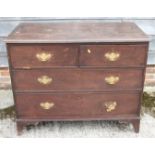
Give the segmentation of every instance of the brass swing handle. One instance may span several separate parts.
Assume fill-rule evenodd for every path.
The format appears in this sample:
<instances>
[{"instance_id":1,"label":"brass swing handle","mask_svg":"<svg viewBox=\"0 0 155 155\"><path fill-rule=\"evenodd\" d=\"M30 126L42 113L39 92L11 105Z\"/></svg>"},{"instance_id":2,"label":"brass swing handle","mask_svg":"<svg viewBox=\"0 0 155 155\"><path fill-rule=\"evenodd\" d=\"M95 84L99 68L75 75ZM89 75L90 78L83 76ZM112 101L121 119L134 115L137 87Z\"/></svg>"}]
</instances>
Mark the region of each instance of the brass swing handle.
<instances>
[{"instance_id":1,"label":"brass swing handle","mask_svg":"<svg viewBox=\"0 0 155 155\"><path fill-rule=\"evenodd\" d=\"M37 53L36 56L36 57L39 61L44 62L48 61L55 55L48 52L39 52L41 53Z\"/></svg>"},{"instance_id":2,"label":"brass swing handle","mask_svg":"<svg viewBox=\"0 0 155 155\"><path fill-rule=\"evenodd\" d=\"M120 55L120 53L114 51L110 52L105 53L105 55L104 55L107 60L112 61L117 61L119 59Z\"/></svg>"},{"instance_id":3,"label":"brass swing handle","mask_svg":"<svg viewBox=\"0 0 155 155\"><path fill-rule=\"evenodd\" d=\"M107 60L113 62L113 61L117 61L120 57L120 53L117 51L111 50L113 51L106 52L104 56ZM87 49L87 53L90 54L92 53L91 49Z\"/></svg>"},{"instance_id":4,"label":"brass swing handle","mask_svg":"<svg viewBox=\"0 0 155 155\"><path fill-rule=\"evenodd\" d=\"M55 104L52 102L42 102L41 104L40 102L40 107L45 110L48 110L54 107Z\"/></svg>"},{"instance_id":5,"label":"brass swing handle","mask_svg":"<svg viewBox=\"0 0 155 155\"><path fill-rule=\"evenodd\" d=\"M110 101L105 103L106 111L109 112L114 111L115 110L117 106L117 102L115 101Z\"/></svg>"},{"instance_id":6,"label":"brass swing handle","mask_svg":"<svg viewBox=\"0 0 155 155\"><path fill-rule=\"evenodd\" d=\"M51 83L52 83L53 79L52 78L47 76L48 75L44 75L39 77L38 76L37 80L40 84L47 85Z\"/></svg>"},{"instance_id":7,"label":"brass swing handle","mask_svg":"<svg viewBox=\"0 0 155 155\"><path fill-rule=\"evenodd\" d=\"M119 82L120 78L117 76L107 76L109 77L105 77L105 82L108 84L113 85Z\"/></svg>"}]
</instances>

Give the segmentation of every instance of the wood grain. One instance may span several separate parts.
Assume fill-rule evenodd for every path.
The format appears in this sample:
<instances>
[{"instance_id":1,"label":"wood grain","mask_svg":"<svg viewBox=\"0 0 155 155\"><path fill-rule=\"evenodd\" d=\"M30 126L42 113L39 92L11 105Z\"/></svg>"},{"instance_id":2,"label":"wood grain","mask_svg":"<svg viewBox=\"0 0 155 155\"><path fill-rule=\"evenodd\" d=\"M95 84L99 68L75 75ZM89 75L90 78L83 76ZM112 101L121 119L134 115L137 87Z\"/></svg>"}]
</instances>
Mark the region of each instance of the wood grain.
<instances>
[{"instance_id":1,"label":"wood grain","mask_svg":"<svg viewBox=\"0 0 155 155\"><path fill-rule=\"evenodd\" d=\"M97 69L46 69L38 70L32 69L34 70L17 70L13 72L13 79L15 91L51 91L99 91L120 90L124 89L128 90L133 89L142 89L142 80L143 70L139 69ZM118 77L120 78L119 82L113 85L110 85L105 82L105 78L110 76ZM40 77L45 76L43 75L49 76L47 77L52 78L52 82L50 84L46 85L39 83L37 79Z\"/></svg>"},{"instance_id":2,"label":"wood grain","mask_svg":"<svg viewBox=\"0 0 155 155\"><path fill-rule=\"evenodd\" d=\"M147 44L139 45L134 44L132 45L84 45L80 46L81 50L80 55L80 66L83 67L136 67L145 66L145 60L147 52ZM105 54L107 54L108 53L117 53L120 55L118 59L115 61L109 61L107 58L106 60Z\"/></svg>"},{"instance_id":3,"label":"wood grain","mask_svg":"<svg viewBox=\"0 0 155 155\"><path fill-rule=\"evenodd\" d=\"M33 118L31 119L38 118L52 118L52 116L59 116L57 117L70 116L72 119L72 115L77 115L82 118L84 116L88 116L88 115L92 116L99 115L107 116L106 115L111 117L111 119L117 115L121 116L125 115L136 114L138 109L138 104L140 96L138 94L130 92L126 92L128 93L64 93L52 93L36 94L24 93L16 94L16 104L18 112L18 117L23 118ZM105 103L109 101L116 101L117 103L116 109L110 112L106 111ZM48 110L43 109L39 106L41 102L52 102L55 104L54 107Z\"/></svg>"},{"instance_id":4,"label":"wood grain","mask_svg":"<svg viewBox=\"0 0 155 155\"><path fill-rule=\"evenodd\" d=\"M88 22L82 21L84 22L65 22L43 23L23 23L18 26L10 35L6 40L7 43L75 43L80 42L78 43L93 42L144 42L149 41L149 38L139 29L137 25L131 22L116 22L110 23L96 22L92 21Z\"/></svg>"},{"instance_id":5,"label":"wood grain","mask_svg":"<svg viewBox=\"0 0 155 155\"><path fill-rule=\"evenodd\" d=\"M39 45L41 44L20 44L14 45L14 44L9 46L10 55L11 63L13 68L30 68L49 67L66 67L77 66L78 64L78 51L79 47L77 45L69 44L57 45L45 44ZM36 57L37 54L39 54L42 53L50 54L53 56L47 61L43 62L39 61Z\"/></svg>"}]
</instances>

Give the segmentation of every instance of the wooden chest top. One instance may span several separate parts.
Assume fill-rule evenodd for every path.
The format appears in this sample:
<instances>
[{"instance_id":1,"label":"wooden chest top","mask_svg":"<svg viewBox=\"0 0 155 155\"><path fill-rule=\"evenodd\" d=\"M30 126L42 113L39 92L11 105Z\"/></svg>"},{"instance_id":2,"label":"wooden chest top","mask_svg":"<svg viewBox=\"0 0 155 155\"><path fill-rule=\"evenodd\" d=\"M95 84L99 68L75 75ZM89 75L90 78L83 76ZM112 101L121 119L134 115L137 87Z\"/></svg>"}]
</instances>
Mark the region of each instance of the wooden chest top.
<instances>
[{"instance_id":1,"label":"wooden chest top","mask_svg":"<svg viewBox=\"0 0 155 155\"><path fill-rule=\"evenodd\" d=\"M9 36L6 41L8 43L79 43L104 42L145 42L149 40L149 38L140 30L136 24L128 22L112 23L95 22L93 21L90 22L86 21L83 21L79 22L64 22L42 23L23 23L18 26L17 27Z\"/></svg>"}]
</instances>

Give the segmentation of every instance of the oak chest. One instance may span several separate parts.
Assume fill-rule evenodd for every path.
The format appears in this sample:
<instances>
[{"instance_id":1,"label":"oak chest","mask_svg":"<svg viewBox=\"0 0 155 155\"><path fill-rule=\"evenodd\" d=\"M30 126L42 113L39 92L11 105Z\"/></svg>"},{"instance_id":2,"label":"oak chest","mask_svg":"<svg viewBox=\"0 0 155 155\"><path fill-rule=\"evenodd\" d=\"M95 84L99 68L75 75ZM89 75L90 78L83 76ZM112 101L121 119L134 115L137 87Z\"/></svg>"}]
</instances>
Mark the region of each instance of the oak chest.
<instances>
[{"instance_id":1,"label":"oak chest","mask_svg":"<svg viewBox=\"0 0 155 155\"><path fill-rule=\"evenodd\" d=\"M19 132L22 130L25 125L43 121L66 120L115 120L131 122L136 132L139 132L141 99L143 91L144 79L148 48L148 37L133 23L128 23L124 22L120 23L107 23L87 21L81 22L56 22L43 24L25 23L19 25L8 37L6 41L7 45L10 70L13 91L17 117L17 128Z\"/></svg>"}]
</instances>

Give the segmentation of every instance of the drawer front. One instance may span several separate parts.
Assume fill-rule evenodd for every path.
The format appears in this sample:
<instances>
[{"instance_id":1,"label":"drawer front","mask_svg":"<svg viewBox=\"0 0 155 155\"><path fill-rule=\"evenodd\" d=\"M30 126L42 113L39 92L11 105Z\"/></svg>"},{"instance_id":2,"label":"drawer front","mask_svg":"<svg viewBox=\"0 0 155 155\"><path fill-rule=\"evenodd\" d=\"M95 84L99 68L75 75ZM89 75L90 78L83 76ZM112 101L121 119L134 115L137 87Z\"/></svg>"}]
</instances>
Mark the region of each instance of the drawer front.
<instances>
[{"instance_id":1,"label":"drawer front","mask_svg":"<svg viewBox=\"0 0 155 155\"><path fill-rule=\"evenodd\" d=\"M69 93L71 94L66 93L62 94L63 93L57 94L32 94L26 93L16 94L16 104L18 116L22 117L22 116L33 118L52 118L52 116L69 116L78 115L82 117L82 116L101 115L110 116L121 115L125 115L136 114L138 111L140 96L139 94L133 93L128 93L76 93Z\"/></svg>"},{"instance_id":2,"label":"drawer front","mask_svg":"<svg viewBox=\"0 0 155 155\"><path fill-rule=\"evenodd\" d=\"M126 66L124 67L130 66L128 67L135 66L145 66L146 57L147 51L147 45L143 44L145 45L85 45L81 46L80 61L80 66L86 67L89 66L93 67L91 66L97 67L95 66L102 67L111 67Z\"/></svg>"},{"instance_id":3,"label":"drawer front","mask_svg":"<svg viewBox=\"0 0 155 155\"><path fill-rule=\"evenodd\" d=\"M57 67L62 66L60 67L71 66L77 66L78 60L78 47L75 45L61 45L39 44L34 44L30 45L10 45L9 48L11 63L12 67L15 68L28 68L47 67Z\"/></svg>"},{"instance_id":4,"label":"drawer front","mask_svg":"<svg viewBox=\"0 0 155 155\"><path fill-rule=\"evenodd\" d=\"M101 69L96 70L90 69L46 69L42 70L17 70L13 72L13 79L14 87L16 91L21 91L25 90L30 91L28 90L35 91L50 91L48 90L55 91L102 91L111 90L126 89L130 90L131 89L141 89L143 80L142 77L143 74L143 70L137 69L105 69L107 70Z\"/></svg>"}]
</instances>

